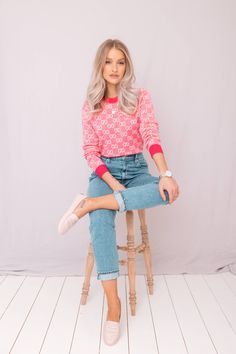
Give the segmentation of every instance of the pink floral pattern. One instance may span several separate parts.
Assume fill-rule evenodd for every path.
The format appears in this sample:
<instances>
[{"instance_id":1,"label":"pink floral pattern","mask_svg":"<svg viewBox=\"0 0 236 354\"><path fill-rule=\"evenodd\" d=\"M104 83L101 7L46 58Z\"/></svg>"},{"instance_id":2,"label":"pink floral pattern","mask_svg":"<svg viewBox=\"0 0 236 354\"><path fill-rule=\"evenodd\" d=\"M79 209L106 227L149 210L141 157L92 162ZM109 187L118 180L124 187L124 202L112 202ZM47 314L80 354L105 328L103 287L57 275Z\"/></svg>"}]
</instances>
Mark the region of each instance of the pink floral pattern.
<instances>
[{"instance_id":1,"label":"pink floral pattern","mask_svg":"<svg viewBox=\"0 0 236 354\"><path fill-rule=\"evenodd\" d=\"M103 111L89 119L89 108L86 100L84 103L82 109L83 146L84 156L90 168L96 172L101 177L108 169L100 157L101 155L109 157L128 155L138 153L143 151L143 144L152 156L157 152L163 153L159 132L159 125L155 117L154 109L150 93L145 88L139 88L139 95L138 109L135 113L130 115L123 112L118 108L118 98L107 98L105 104Z\"/></svg>"}]
</instances>

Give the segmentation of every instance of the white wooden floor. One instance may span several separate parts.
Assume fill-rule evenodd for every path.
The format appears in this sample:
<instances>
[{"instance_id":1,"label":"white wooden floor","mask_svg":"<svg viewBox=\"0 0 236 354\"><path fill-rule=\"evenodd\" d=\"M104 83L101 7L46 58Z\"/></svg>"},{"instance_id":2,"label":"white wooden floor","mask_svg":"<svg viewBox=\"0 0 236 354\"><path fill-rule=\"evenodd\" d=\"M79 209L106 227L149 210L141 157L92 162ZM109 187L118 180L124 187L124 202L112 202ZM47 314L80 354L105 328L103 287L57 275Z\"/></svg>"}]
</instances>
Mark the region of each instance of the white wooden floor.
<instances>
[{"instance_id":1,"label":"white wooden floor","mask_svg":"<svg viewBox=\"0 0 236 354\"><path fill-rule=\"evenodd\" d=\"M91 280L90 292L86 305L80 305L80 297L84 277L41 277L19 276L0 276L0 354L34 354L38 353L57 354L87 354L109 353L118 354L183 354L187 353L196 354L209 354L213 353L228 354L236 354L236 276L229 272L224 273L201 275L197 274L165 275L154 276L154 295L148 294L145 278L143 275L136 276L136 291L137 297L136 316L131 316L130 311L128 293L128 277L121 275L118 279L119 296L122 302L121 327L121 338L115 346L108 346L104 344L102 337L102 326L106 318L107 306L101 282L94 277Z\"/></svg>"}]
</instances>

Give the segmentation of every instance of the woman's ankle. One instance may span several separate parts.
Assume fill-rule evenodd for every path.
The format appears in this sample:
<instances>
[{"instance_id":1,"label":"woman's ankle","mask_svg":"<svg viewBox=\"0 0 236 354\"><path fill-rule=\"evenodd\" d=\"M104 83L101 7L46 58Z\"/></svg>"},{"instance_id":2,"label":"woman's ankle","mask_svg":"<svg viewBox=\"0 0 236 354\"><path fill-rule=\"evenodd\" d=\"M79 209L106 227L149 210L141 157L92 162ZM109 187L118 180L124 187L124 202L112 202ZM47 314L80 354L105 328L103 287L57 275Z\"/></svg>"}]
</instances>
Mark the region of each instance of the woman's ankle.
<instances>
[{"instance_id":1,"label":"woman's ankle","mask_svg":"<svg viewBox=\"0 0 236 354\"><path fill-rule=\"evenodd\" d=\"M74 210L73 213L74 213L80 218L85 215L89 212L93 210L93 204L90 197L86 197L80 202Z\"/></svg>"},{"instance_id":2,"label":"woman's ankle","mask_svg":"<svg viewBox=\"0 0 236 354\"><path fill-rule=\"evenodd\" d=\"M116 301L113 301L108 304L107 319L107 320L118 321L119 321L121 313L121 303L118 299L117 303Z\"/></svg>"},{"instance_id":3,"label":"woman's ankle","mask_svg":"<svg viewBox=\"0 0 236 354\"><path fill-rule=\"evenodd\" d=\"M93 211L97 209L96 206L96 198L92 197L87 197L86 200L86 207L88 211L88 212Z\"/></svg>"}]
</instances>

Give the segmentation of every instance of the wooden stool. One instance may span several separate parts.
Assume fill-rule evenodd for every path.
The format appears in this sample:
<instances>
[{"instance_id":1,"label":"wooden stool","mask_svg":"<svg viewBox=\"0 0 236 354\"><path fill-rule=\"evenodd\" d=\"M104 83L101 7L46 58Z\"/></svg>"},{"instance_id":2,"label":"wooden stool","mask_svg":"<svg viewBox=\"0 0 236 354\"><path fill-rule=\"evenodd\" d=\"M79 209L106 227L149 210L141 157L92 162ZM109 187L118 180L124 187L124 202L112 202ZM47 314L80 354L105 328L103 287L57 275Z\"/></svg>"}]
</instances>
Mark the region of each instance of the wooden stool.
<instances>
[{"instance_id":1,"label":"wooden stool","mask_svg":"<svg viewBox=\"0 0 236 354\"><path fill-rule=\"evenodd\" d=\"M145 220L145 209L139 209L138 212L140 223L140 227L142 238L142 243L135 247L134 238L134 214L132 210L126 210L127 240L127 246L117 246L118 250L127 251L127 260L123 259L118 261L122 265L127 264L128 269L129 289L129 301L131 309L131 315L135 315L136 311L136 297L135 284L136 266L135 262L136 256L136 252L141 253L143 252L146 269L146 276L149 294L153 294L153 284L152 263L148 237L147 226ZM86 303L90 285L90 279L94 264L94 257L92 247L90 242L86 263L85 277L84 281L82 291L80 304L85 305Z\"/></svg>"}]
</instances>

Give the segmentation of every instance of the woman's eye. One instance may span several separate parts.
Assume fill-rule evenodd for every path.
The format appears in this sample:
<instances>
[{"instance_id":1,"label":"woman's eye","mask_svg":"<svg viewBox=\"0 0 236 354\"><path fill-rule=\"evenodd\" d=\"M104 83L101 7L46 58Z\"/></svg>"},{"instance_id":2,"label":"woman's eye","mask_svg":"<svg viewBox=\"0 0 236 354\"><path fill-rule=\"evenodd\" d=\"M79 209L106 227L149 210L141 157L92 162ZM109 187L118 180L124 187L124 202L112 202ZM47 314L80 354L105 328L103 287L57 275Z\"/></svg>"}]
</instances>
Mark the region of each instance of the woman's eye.
<instances>
[{"instance_id":1,"label":"woman's eye","mask_svg":"<svg viewBox=\"0 0 236 354\"><path fill-rule=\"evenodd\" d=\"M120 64L124 65L124 62L120 62ZM110 61L106 61L105 63L110 63Z\"/></svg>"}]
</instances>

